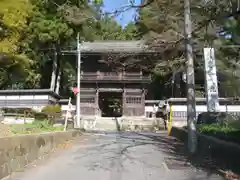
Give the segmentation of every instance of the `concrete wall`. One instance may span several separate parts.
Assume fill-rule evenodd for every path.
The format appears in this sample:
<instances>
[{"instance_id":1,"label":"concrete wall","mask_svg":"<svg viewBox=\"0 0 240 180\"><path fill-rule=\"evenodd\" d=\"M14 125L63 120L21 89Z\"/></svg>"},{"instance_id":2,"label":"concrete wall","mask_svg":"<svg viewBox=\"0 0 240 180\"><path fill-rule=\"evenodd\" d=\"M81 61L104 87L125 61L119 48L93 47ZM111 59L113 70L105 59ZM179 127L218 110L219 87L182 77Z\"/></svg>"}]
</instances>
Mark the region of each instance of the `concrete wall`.
<instances>
[{"instance_id":1,"label":"concrete wall","mask_svg":"<svg viewBox=\"0 0 240 180\"><path fill-rule=\"evenodd\" d=\"M7 176L13 172L21 170L29 163L39 158L43 157L47 154L51 152L60 144L72 139L78 135L79 135L79 131L70 131L66 132L57 132L40 134L30 135L22 135L10 137L1 137L0 140L0 179Z\"/></svg>"},{"instance_id":2,"label":"concrete wall","mask_svg":"<svg viewBox=\"0 0 240 180\"><path fill-rule=\"evenodd\" d=\"M222 140L209 136L204 135L198 133L198 153L197 151L198 158L203 162L199 162L203 165L208 162L203 161L208 159L215 164L211 164L219 167L218 168L218 169L227 168L231 169L234 171L240 171L240 159L239 161L240 153L240 145ZM182 141L187 145L188 138L188 134L186 129L173 127L171 131L171 136L173 136Z\"/></svg>"},{"instance_id":3,"label":"concrete wall","mask_svg":"<svg viewBox=\"0 0 240 180\"><path fill-rule=\"evenodd\" d=\"M87 117L85 116L86 117L82 117L82 124L85 130L89 131L93 130L102 131L116 131L120 130L127 131L141 131L139 130L147 131L151 131L154 129L158 130L161 129L165 129L165 125L163 119L159 118L153 118L151 119L135 117L127 117L111 118L95 117L91 116Z\"/></svg>"}]
</instances>

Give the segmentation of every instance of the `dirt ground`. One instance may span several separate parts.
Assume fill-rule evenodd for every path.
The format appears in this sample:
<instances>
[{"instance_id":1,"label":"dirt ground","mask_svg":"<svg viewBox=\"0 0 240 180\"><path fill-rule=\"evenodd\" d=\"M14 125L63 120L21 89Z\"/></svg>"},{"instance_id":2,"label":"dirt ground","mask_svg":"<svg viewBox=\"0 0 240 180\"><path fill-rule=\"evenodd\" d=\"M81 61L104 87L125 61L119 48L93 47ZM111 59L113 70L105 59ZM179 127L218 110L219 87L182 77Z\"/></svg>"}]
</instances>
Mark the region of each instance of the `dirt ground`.
<instances>
[{"instance_id":1,"label":"dirt ground","mask_svg":"<svg viewBox=\"0 0 240 180\"><path fill-rule=\"evenodd\" d=\"M0 137L2 137L11 136L12 134L11 129L10 131L10 126L5 124L0 124Z\"/></svg>"}]
</instances>

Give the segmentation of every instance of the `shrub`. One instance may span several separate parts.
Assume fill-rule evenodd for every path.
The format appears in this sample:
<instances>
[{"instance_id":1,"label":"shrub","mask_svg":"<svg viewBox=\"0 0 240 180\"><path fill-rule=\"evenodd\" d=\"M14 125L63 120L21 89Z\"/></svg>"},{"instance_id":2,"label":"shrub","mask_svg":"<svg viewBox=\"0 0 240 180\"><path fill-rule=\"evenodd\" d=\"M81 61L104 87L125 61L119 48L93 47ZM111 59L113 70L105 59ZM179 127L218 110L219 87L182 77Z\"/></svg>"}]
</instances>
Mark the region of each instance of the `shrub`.
<instances>
[{"instance_id":1,"label":"shrub","mask_svg":"<svg viewBox=\"0 0 240 180\"><path fill-rule=\"evenodd\" d=\"M218 138L229 142L232 142L240 144L240 138L239 140L240 135L240 131L239 126L240 128L240 122L238 121L236 121L232 124L223 125L221 124L202 124L197 126L198 131L201 133Z\"/></svg>"},{"instance_id":2,"label":"shrub","mask_svg":"<svg viewBox=\"0 0 240 180\"><path fill-rule=\"evenodd\" d=\"M53 124L55 120L55 118L59 116L61 112L61 107L58 105L49 105L45 106L42 110L42 114L43 113L47 115L47 118L50 124Z\"/></svg>"},{"instance_id":3,"label":"shrub","mask_svg":"<svg viewBox=\"0 0 240 180\"><path fill-rule=\"evenodd\" d=\"M47 120L48 119L48 115L47 114L40 112L38 112L34 114L34 115L35 120L44 121L42 120Z\"/></svg>"},{"instance_id":4,"label":"shrub","mask_svg":"<svg viewBox=\"0 0 240 180\"><path fill-rule=\"evenodd\" d=\"M223 112L204 112L200 114L199 113L197 120L197 124L217 124L215 123L223 124L227 123L227 121L231 119L231 115L228 114Z\"/></svg>"},{"instance_id":5,"label":"shrub","mask_svg":"<svg viewBox=\"0 0 240 180\"><path fill-rule=\"evenodd\" d=\"M46 106L42 109L42 111L43 113L50 114L52 113L53 114L62 112L61 111L61 107L58 105L48 105Z\"/></svg>"},{"instance_id":6,"label":"shrub","mask_svg":"<svg viewBox=\"0 0 240 180\"><path fill-rule=\"evenodd\" d=\"M224 133L226 133L231 132L236 130L232 127L227 126L219 124L200 124L202 125L198 125L198 131L202 133L210 133L215 134L219 132Z\"/></svg>"}]
</instances>

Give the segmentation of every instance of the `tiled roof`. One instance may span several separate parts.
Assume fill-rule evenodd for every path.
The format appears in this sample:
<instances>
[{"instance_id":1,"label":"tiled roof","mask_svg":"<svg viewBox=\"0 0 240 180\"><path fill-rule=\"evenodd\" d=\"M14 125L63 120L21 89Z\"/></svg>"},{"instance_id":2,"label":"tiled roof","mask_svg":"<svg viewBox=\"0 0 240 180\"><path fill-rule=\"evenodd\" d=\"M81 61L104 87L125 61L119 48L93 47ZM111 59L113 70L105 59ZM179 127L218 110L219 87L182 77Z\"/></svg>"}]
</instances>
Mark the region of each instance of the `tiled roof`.
<instances>
[{"instance_id":1,"label":"tiled roof","mask_svg":"<svg viewBox=\"0 0 240 180\"><path fill-rule=\"evenodd\" d=\"M84 52L123 52L129 53L128 52L132 53L143 52L150 52L150 51L144 43L143 41L127 41L121 40L123 41L103 41L85 42L81 43L81 51Z\"/></svg>"}]
</instances>

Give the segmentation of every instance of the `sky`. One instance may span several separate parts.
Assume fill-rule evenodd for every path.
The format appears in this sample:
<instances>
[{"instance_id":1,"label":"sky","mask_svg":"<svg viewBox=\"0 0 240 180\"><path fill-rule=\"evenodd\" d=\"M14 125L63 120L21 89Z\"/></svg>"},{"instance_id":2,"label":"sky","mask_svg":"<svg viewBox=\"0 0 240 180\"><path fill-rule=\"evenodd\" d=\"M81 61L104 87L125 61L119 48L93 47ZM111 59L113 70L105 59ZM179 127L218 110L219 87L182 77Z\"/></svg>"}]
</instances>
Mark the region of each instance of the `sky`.
<instances>
[{"instance_id":1,"label":"sky","mask_svg":"<svg viewBox=\"0 0 240 180\"><path fill-rule=\"evenodd\" d=\"M129 1L131 0L104 0L104 7L103 9L108 12L113 12L118 9L122 7L130 4ZM133 8L127 11L126 11L117 17L116 18L117 22L123 26L123 27L127 25L130 22L134 20L134 16L136 12L136 9ZM141 0L135 0L135 5L140 4Z\"/></svg>"}]
</instances>

